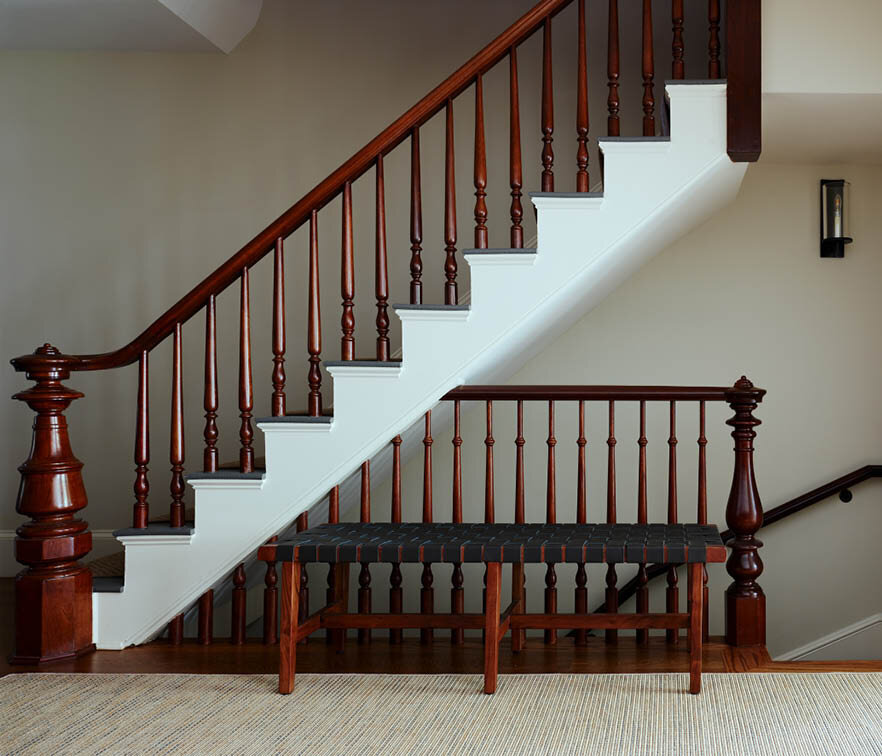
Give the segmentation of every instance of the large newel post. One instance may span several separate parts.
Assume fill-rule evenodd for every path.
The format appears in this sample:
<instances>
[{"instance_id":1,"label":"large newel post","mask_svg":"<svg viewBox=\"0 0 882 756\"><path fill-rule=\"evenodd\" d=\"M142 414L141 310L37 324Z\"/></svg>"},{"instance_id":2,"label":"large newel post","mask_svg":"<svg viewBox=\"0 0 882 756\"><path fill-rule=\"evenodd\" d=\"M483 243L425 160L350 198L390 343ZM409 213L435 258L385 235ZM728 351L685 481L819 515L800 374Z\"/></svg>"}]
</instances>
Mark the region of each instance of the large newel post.
<instances>
[{"instance_id":1,"label":"large newel post","mask_svg":"<svg viewBox=\"0 0 882 756\"><path fill-rule=\"evenodd\" d=\"M15 549L16 559L28 568L17 575L15 582L15 650L11 659L12 663L31 664L72 657L92 650L92 575L78 560L91 551L92 538L86 522L75 517L76 513L88 504L81 473L82 464L72 453L64 412L72 401L84 395L63 385L75 360L46 343L34 353L11 360L14 367L37 385L17 394L12 398L25 402L36 414L29 458L19 467L21 479L15 511L31 520L18 528Z\"/></svg>"},{"instance_id":2,"label":"large newel post","mask_svg":"<svg viewBox=\"0 0 882 756\"><path fill-rule=\"evenodd\" d=\"M754 417L753 412L766 392L756 388L746 377L742 377L726 395L726 399L736 414L726 422L734 428L732 435L735 441L735 468L726 513L727 524L735 535L726 569L733 579L726 592L725 602L726 642L735 646L764 645L766 639L765 624L765 596L757 581L763 570L763 564L758 552L763 543L754 536L763 523L763 511L756 483L753 462L755 427L762 422Z\"/></svg>"}]
</instances>

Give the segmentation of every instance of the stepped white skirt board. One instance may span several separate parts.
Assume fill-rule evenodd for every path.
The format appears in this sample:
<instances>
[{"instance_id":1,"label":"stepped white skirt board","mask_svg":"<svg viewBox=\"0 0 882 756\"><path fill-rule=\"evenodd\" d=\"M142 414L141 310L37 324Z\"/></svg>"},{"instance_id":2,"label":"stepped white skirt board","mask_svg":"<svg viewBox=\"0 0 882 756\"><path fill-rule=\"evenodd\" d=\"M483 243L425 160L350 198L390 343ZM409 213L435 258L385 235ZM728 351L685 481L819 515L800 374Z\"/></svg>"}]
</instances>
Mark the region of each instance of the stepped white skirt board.
<instances>
[{"instance_id":1,"label":"stepped white skirt board","mask_svg":"<svg viewBox=\"0 0 882 756\"><path fill-rule=\"evenodd\" d=\"M259 421L266 443L266 475L246 478L222 476L189 480L196 491L196 531L190 536L126 536L126 572L123 592L94 594L93 637L99 648L116 649L148 640L203 593L227 578L236 564L251 557L260 544L281 531L429 409L449 390L460 384L501 381L519 368L539 343L553 340L657 253L731 202L739 189L746 167L729 161L726 151L726 85L722 84L667 84L671 107L671 140L599 140L606 159L604 195L540 194L532 196L538 213L538 245L536 251L477 251L463 254L472 271L469 309L395 309L402 322L402 363L331 364L334 393L333 422Z\"/></svg>"}]
</instances>

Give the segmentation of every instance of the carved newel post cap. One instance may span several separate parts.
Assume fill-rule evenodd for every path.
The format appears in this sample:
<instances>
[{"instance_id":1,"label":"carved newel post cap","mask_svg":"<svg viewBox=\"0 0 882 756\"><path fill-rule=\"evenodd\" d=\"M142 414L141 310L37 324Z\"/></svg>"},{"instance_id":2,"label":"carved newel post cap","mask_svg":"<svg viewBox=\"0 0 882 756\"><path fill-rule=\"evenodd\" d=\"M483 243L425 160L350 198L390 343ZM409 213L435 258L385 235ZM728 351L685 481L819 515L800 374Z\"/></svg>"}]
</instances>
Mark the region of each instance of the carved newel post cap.
<instances>
[{"instance_id":1,"label":"carved newel post cap","mask_svg":"<svg viewBox=\"0 0 882 756\"><path fill-rule=\"evenodd\" d=\"M17 372L24 372L28 378L39 383L49 381L59 381L68 378L72 369L79 363L79 358L62 353L59 349L48 343L45 343L31 353L14 358L10 361Z\"/></svg>"}]
</instances>

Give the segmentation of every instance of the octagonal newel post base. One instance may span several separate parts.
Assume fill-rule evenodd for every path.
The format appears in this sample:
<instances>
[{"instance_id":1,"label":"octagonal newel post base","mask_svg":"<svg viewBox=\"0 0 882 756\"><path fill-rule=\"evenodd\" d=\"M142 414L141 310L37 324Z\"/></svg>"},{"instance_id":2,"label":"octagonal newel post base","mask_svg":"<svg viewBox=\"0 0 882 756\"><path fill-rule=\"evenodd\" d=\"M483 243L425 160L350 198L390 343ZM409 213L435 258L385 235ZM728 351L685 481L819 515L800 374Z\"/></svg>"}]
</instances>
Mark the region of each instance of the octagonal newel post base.
<instances>
[{"instance_id":1,"label":"octagonal newel post base","mask_svg":"<svg viewBox=\"0 0 882 756\"><path fill-rule=\"evenodd\" d=\"M48 343L32 353L12 360L13 367L36 383L33 387L14 395L14 399L25 402L35 413L30 455L19 468L21 479L16 505L16 512L30 519L18 528L15 543L15 559L26 567L15 579L15 650L9 661L21 664L35 664L77 656L92 650L92 577L90 571L78 561L90 552L93 539L86 523L75 515L88 504L81 473L82 464L72 453L64 412L71 402L84 395L61 384L77 364L78 359L62 354Z\"/></svg>"}]
</instances>

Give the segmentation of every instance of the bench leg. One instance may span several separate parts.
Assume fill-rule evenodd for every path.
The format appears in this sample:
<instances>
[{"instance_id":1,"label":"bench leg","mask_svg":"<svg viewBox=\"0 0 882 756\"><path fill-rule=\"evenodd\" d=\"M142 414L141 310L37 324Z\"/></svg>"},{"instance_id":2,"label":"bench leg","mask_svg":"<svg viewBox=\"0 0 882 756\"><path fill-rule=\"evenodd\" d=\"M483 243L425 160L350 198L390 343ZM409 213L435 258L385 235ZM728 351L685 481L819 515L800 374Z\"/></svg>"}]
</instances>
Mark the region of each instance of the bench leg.
<instances>
[{"instance_id":1,"label":"bench leg","mask_svg":"<svg viewBox=\"0 0 882 756\"><path fill-rule=\"evenodd\" d=\"M525 597L524 592L524 563L512 563L512 582L511 597L512 603L520 602L516 609L514 609L513 614L523 614L525 611L524 601ZM513 652L519 652L524 648L525 635L525 631L521 629L511 629L511 643Z\"/></svg>"},{"instance_id":2,"label":"bench leg","mask_svg":"<svg viewBox=\"0 0 882 756\"><path fill-rule=\"evenodd\" d=\"M690 681L689 692L693 694L699 693L701 685L704 604L703 597L703 565L699 563L690 563L688 567L689 599L689 642L690 664Z\"/></svg>"},{"instance_id":3,"label":"bench leg","mask_svg":"<svg viewBox=\"0 0 882 756\"><path fill-rule=\"evenodd\" d=\"M335 591L334 602L339 605L338 613L343 614L348 614L349 590L349 583L351 566L350 563L334 563L335 576L334 579ZM341 653L344 651L347 632L345 628L340 628L333 631L333 640L336 652Z\"/></svg>"},{"instance_id":4,"label":"bench leg","mask_svg":"<svg viewBox=\"0 0 882 756\"><path fill-rule=\"evenodd\" d=\"M299 601L301 566L300 562L284 562L282 572L282 596L279 679L279 693L288 694L292 692L294 685L299 608Z\"/></svg>"},{"instance_id":5,"label":"bench leg","mask_svg":"<svg viewBox=\"0 0 882 756\"><path fill-rule=\"evenodd\" d=\"M499 645L501 575L501 562L487 563L487 577L486 600L484 624L484 693L491 694L495 692L497 685Z\"/></svg>"}]
</instances>

